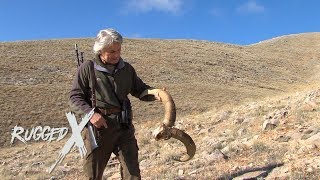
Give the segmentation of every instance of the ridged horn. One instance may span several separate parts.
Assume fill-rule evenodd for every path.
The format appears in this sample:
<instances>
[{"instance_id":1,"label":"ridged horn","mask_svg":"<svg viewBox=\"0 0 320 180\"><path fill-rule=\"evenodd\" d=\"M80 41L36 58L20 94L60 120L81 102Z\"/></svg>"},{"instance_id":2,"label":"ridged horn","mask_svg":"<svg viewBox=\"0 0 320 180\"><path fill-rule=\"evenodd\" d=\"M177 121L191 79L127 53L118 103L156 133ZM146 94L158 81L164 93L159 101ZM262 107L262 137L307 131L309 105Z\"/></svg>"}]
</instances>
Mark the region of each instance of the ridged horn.
<instances>
[{"instance_id":1,"label":"ridged horn","mask_svg":"<svg viewBox=\"0 0 320 180\"><path fill-rule=\"evenodd\" d=\"M165 111L163 123L164 124L169 127L170 127L174 126L176 118L176 111L175 104L170 94L167 92L161 89L153 89L149 90L150 89L146 90L140 95L140 98L147 95L159 96L160 97L165 109Z\"/></svg>"},{"instance_id":2,"label":"ridged horn","mask_svg":"<svg viewBox=\"0 0 320 180\"><path fill-rule=\"evenodd\" d=\"M164 90L158 89L153 89L151 90L147 90L142 93L140 97L151 95L160 97L165 109L165 115L164 119L163 124L154 131L153 134L156 140L164 139L166 140L172 137L180 141L185 145L187 152L187 154L179 158L174 159L183 162L190 160L195 154L196 150L196 146L194 142L190 136L188 134L181 130L173 127L175 123L176 117L176 110L175 105L173 99L169 93Z\"/></svg>"},{"instance_id":3,"label":"ridged horn","mask_svg":"<svg viewBox=\"0 0 320 180\"><path fill-rule=\"evenodd\" d=\"M188 134L181 130L176 128L170 128L169 130L172 137L173 138L180 140L185 146L187 151L187 154L181 157L176 159L177 160L183 162L190 160L195 154L196 150L196 146L194 142L190 136Z\"/></svg>"},{"instance_id":4,"label":"ridged horn","mask_svg":"<svg viewBox=\"0 0 320 180\"><path fill-rule=\"evenodd\" d=\"M158 140L162 139L167 140L171 138L171 137L180 141L185 145L187 152L187 154L182 156L182 157L175 158L173 159L179 161L184 162L190 160L195 154L196 150L196 146L194 142L190 136L188 134L181 130L173 127L167 127L166 125L162 124L161 126L154 130L153 135L156 140Z\"/></svg>"}]
</instances>

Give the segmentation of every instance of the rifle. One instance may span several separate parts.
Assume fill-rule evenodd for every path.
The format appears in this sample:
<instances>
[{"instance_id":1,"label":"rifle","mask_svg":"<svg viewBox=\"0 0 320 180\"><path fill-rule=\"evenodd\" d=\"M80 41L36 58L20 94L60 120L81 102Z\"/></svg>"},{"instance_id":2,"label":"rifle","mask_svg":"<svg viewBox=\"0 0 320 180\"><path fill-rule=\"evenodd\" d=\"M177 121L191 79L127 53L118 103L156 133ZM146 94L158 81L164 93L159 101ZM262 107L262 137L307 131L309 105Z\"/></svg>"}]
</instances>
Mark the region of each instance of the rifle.
<instances>
[{"instance_id":1,"label":"rifle","mask_svg":"<svg viewBox=\"0 0 320 180\"><path fill-rule=\"evenodd\" d=\"M80 153L81 157L83 157L87 152L87 151L83 144L83 141L74 141L73 135L72 136L67 142L62 149L59 154L58 159L48 170L50 174L60 162L61 163L65 157L67 153L69 153L74 144L78 146ZM78 127L80 131L81 132L84 127L87 126L88 130L89 139L91 147L91 151L98 147L95 137L93 127L90 121L90 119L94 113L94 109L92 109L89 113L85 115ZM92 84L92 107L95 108L96 106L96 99L95 92L96 82L94 70L94 65L92 61L90 61L90 73ZM78 48L77 44L75 44L75 48L78 65L78 68L83 62L83 52L80 53L81 55L81 60L79 57L79 53ZM73 123L77 124L76 119L76 118L73 113L68 113L67 116L69 123L73 122Z\"/></svg>"},{"instance_id":2,"label":"rifle","mask_svg":"<svg viewBox=\"0 0 320 180\"><path fill-rule=\"evenodd\" d=\"M92 97L91 102L92 100L92 107L95 108L96 106L96 97L95 92L96 82L94 70L93 63L90 64L91 68L90 71L91 75L92 89ZM94 133L93 126L91 122L89 121L87 124L88 131L90 144L91 146L92 151L96 148L98 147ZM83 62L83 56L84 52L80 52L80 59L79 56L78 46L79 45L75 44L75 48L76 56L78 64L78 68Z\"/></svg>"}]
</instances>

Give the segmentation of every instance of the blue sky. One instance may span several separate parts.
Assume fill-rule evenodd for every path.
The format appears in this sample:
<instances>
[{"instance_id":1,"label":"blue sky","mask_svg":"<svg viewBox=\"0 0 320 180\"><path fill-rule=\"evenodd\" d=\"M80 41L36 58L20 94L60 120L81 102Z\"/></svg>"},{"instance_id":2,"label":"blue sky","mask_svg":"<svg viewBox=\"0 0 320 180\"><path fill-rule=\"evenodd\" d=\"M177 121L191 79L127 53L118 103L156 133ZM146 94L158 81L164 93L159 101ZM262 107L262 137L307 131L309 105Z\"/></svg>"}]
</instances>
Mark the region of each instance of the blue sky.
<instances>
[{"instance_id":1,"label":"blue sky","mask_svg":"<svg viewBox=\"0 0 320 180\"><path fill-rule=\"evenodd\" d=\"M117 29L124 37L131 38L185 39L204 40L234 44L245 45L254 43L275 37L290 34L309 32L319 32L320 26L320 0L314 0L202 0L100 0L0 0L0 42L9 41L50 39L79 38L95 37L99 30L111 27Z\"/></svg>"}]
</instances>

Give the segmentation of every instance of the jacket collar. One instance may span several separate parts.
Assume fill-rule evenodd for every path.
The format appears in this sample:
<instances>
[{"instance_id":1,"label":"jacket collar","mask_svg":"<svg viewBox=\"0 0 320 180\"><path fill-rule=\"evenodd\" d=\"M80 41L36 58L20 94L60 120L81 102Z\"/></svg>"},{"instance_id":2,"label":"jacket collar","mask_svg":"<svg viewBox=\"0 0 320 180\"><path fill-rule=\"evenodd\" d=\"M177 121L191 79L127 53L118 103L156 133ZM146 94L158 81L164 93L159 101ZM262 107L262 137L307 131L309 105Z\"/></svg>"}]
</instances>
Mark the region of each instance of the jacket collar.
<instances>
[{"instance_id":1,"label":"jacket collar","mask_svg":"<svg viewBox=\"0 0 320 180\"><path fill-rule=\"evenodd\" d=\"M97 55L94 60L93 63L94 61L94 68L99 71L104 72L111 74L113 73L111 72L107 69L105 64L103 63L102 62L99 56ZM123 68L124 68L125 64L123 59L120 56L120 58L119 62L118 62L114 72L115 73L119 70Z\"/></svg>"}]
</instances>

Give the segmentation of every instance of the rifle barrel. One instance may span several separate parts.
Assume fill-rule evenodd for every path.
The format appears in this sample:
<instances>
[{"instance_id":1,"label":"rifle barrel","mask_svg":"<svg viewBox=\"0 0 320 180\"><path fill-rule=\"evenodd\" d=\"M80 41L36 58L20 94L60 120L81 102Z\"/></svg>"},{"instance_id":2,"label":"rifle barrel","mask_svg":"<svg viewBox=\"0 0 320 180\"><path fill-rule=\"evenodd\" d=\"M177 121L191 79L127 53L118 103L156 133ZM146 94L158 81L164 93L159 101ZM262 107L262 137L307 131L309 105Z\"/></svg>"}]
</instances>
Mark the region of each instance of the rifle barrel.
<instances>
[{"instance_id":1,"label":"rifle barrel","mask_svg":"<svg viewBox=\"0 0 320 180\"><path fill-rule=\"evenodd\" d=\"M76 55L78 66L79 67L80 66L80 62L78 49L78 45L76 43L75 45L75 49Z\"/></svg>"}]
</instances>

